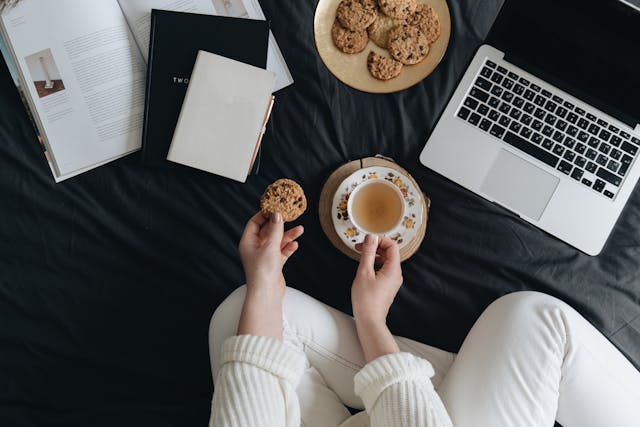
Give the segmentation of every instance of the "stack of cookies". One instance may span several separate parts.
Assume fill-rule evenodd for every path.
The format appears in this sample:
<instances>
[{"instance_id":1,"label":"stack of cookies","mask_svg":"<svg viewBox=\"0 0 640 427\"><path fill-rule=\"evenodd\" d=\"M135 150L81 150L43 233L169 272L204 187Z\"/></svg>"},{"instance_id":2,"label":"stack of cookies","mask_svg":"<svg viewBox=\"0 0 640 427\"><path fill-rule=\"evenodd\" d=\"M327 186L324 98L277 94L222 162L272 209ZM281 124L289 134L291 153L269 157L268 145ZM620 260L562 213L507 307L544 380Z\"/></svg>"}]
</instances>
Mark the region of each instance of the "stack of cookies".
<instances>
[{"instance_id":1,"label":"stack of cookies","mask_svg":"<svg viewBox=\"0 0 640 427\"><path fill-rule=\"evenodd\" d=\"M332 36L335 46L346 54L353 54L364 51L370 38L377 45L390 53L390 58L371 51L367 58L367 68L373 77L382 80L389 80L400 75L404 66L418 64L427 57L431 44L437 40L441 32L440 19L431 6L424 4L419 4L414 0L342 0L338 5L335 21L332 28Z\"/></svg>"}]
</instances>

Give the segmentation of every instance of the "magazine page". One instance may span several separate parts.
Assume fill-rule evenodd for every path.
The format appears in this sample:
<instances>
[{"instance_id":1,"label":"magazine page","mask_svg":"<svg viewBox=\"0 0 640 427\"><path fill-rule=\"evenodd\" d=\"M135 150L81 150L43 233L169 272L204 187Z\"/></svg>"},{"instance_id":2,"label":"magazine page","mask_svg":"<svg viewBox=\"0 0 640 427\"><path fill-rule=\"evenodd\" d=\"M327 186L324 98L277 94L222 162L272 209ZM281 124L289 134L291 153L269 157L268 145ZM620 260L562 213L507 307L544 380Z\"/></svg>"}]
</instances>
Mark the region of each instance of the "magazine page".
<instances>
[{"instance_id":1,"label":"magazine page","mask_svg":"<svg viewBox=\"0 0 640 427\"><path fill-rule=\"evenodd\" d=\"M216 11L211 0L118 0L123 13L127 20L145 61L148 62L150 27L150 14L152 9L209 14L216 14Z\"/></svg>"},{"instance_id":2,"label":"magazine page","mask_svg":"<svg viewBox=\"0 0 640 427\"><path fill-rule=\"evenodd\" d=\"M24 0L1 16L2 28L28 101L36 113L35 118L55 167L56 175L65 176L131 152L140 148L144 101L145 65L122 13L116 1L87 2L83 0Z\"/></svg>"},{"instance_id":3,"label":"magazine page","mask_svg":"<svg viewBox=\"0 0 640 427\"><path fill-rule=\"evenodd\" d=\"M146 61L147 60L150 28L150 15L151 9L158 9L206 14L213 14L224 16L264 20L265 16L257 0L118 0L123 12L127 19ZM293 83L293 79L274 36L270 31L269 36L269 44L266 69L276 74L275 92Z\"/></svg>"}]
</instances>

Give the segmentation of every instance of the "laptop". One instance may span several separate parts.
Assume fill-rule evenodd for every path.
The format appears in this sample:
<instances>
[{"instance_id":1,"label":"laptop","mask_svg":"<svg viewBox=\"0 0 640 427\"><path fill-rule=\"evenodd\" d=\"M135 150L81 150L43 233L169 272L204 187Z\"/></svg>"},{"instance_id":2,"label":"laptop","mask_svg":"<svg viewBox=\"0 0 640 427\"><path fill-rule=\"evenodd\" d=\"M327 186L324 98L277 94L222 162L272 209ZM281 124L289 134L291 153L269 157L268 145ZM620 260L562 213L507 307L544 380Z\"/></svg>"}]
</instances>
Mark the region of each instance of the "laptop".
<instances>
[{"instance_id":1,"label":"laptop","mask_svg":"<svg viewBox=\"0 0 640 427\"><path fill-rule=\"evenodd\" d=\"M640 67L640 0L506 0L485 43L477 51L448 104L420 156L421 163L447 178L497 204L589 255L600 253L640 176Z\"/></svg>"}]
</instances>

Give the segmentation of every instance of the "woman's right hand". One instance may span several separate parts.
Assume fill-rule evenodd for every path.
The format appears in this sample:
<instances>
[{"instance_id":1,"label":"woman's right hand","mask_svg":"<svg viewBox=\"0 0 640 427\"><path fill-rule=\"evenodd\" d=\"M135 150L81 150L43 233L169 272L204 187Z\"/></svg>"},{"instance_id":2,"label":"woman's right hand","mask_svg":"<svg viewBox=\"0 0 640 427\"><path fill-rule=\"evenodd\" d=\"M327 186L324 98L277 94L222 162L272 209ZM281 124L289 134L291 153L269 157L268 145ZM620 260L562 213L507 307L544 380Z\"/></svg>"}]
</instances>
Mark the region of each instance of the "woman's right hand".
<instances>
[{"instance_id":1,"label":"woman's right hand","mask_svg":"<svg viewBox=\"0 0 640 427\"><path fill-rule=\"evenodd\" d=\"M390 307L403 281L400 263L400 255L398 245L388 237L380 237L369 234L365 237L365 242L356 246L361 252L361 259L352 287L351 293L353 313L356 321L361 320L378 324L386 324L386 318ZM376 270L376 264L381 267Z\"/></svg>"}]
</instances>

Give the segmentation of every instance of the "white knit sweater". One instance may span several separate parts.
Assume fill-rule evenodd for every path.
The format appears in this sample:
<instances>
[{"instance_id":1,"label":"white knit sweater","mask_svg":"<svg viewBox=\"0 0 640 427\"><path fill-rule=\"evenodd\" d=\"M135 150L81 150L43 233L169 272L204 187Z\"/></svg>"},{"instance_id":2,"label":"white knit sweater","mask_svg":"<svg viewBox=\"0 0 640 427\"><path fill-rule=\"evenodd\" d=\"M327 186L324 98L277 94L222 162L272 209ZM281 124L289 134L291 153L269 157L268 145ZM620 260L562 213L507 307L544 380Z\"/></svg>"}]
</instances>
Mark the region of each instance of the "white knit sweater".
<instances>
[{"instance_id":1,"label":"white knit sweater","mask_svg":"<svg viewBox=\"0 0 640 427\"><path fill-rule=\"evenodd\" d=\"M306 365L305 354L274 339L248 335L229 337L224 343L221 356L221 366L215 383L210 426L221 427L299 427L301 423L299 402L295 391ZM362 398L371 426L391 427L400 426L416 427L453 426L447 412L430 380L434 373L430 362L407 353L396 353L380 357L367 364L354 378L356 394ZM352 417L341 425L354 425Z\"/></svg>"}]
</instances>

